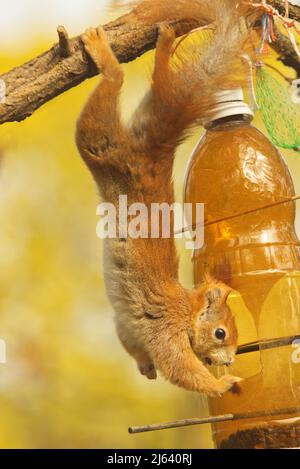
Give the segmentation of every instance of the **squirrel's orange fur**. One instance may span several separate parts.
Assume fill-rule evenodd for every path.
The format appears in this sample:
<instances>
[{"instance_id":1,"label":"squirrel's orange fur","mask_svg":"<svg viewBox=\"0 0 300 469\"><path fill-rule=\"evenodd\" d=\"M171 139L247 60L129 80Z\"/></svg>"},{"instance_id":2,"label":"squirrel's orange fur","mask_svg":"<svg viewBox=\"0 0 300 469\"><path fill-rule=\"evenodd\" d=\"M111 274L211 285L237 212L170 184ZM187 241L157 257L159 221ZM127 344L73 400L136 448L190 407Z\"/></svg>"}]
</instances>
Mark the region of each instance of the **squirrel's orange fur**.
<instances>
[{"instance_id":1,"label":"squirrel's orange fur","mask_svg":"<svg viewBox=\"0 0 300 469\"><path fill-rule=\"evenodd\" d=\"M172 65L170 57L175 38L172 29L162 25L157 46L155 64L151 89L137 110L129 127L121 123L119 111L119 95L123 81L122 69L110 48L105 33L101 28L88 30L82 37L87 52L104 76L89 99L78 121L76 139L79 150L98 186L102 200L118 205L119 194L128 194L128 204L142 202L149 208L152 202L173 204L174 200L172 177L174 154L177 146L190 126L203 117L213 102L213 94L221 86L231 86L231 79L226 80L224 73L240 45L237 34L225 47L222 43L222 35L216 34L214 45L207 48L211 52L213 47L223 47L223 56L215 61L215 68L210 81L210 87L206 88L207 71L213 64L208 62L207 69L194 61L191 67L183 57L181 65ZM116 313L116 327L120 340L127 351L137 362L140 372L150 379L155 379L157 369L171 382L189 390L201 392L211 395L221 395L241 379L228 374L217 380L202 363L206 360L216 364L232 364L237 344L237 332L233 316L226 303L230 288L211 278L205 279L203 285L191 292L182 287L178 279L178 261L173 237L169 239L105 239L104 253L105 275L108 295ZM225 340L216 339L215 332L218 327L226 331Z\"/></svg>"}]
</instances>

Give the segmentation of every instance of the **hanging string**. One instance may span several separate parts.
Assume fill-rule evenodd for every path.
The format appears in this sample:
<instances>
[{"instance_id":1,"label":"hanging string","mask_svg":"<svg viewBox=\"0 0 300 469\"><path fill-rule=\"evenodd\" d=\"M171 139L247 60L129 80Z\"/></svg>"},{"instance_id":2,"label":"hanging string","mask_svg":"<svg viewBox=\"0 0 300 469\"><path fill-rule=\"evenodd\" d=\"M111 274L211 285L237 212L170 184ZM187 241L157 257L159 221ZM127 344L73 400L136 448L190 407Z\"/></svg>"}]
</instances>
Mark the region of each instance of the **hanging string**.
<instances>
[{"instance_id":1,"label":"hanging string","mask_svg":"<svg viewBox=\"0 0 300 469\"><path fill-rule=\"evenodd\" d=\"M276 35L274 31L274 21L273 17L270 17L269 15L270 21L270 42L275 42L277 38L276 39Z\"/></svg>"},{"instance_id":2,"label":"hanging string","mask_svg":"<svg viewBox=\"0 0 300 469\"><path fill-rule=\"evenodd\" d=\"M257 102L256 97L254 82L253 69L253 64L249 55L245 54L243 56L242 54L242 59L245 63L247 66L247 74L248 90L250 103L250 107L253 113L255 113L259 108L259 106Z\"/></svg>"},{"instance_id":3,"label":"hanging string","mask_svg":"<svg viewBox=\"0 0 300 469\"><path fill-rule=\"evenodd\" d=\"M267 29L267 21L268 15L264 14L262 17L262 30L261 39L259 45L257 49L257 53L260 54L266 52L266 47Z\"/></svg>"},{"instance_id":4,"label":"hanging string","mask_svg":"<svg viewBox=\"0 0 300 469\"><path fill-rule=\"evenodd\" d=\"M285 17L288 18L289 18L289 1L287 0L285 0Z\"/></svg>"},{"instance_id":5,"label":"hanging string","mask_svg":"<svg viewBox=\"0 0 300 469\"><path fill-rule=\"evenodd\" d=\"M289 38L296 53L300 59L300 51L296 40L292 30L293 30L300 35L300 30L297 25L296 21L289 18L289 7L288 2L289 1L285 0L285 14L286 15L282 16L277 9L267 3L266 0L262 0L261 3L245 2L244 3L264 12L263 17L263 21L262 28L263 26L262 37L262 44L260 44L261 49L258 51L262 52L268 40L268 22L270 22L269 31L269 38L272 42L276 39L275 36L273 26L273 18L276 17L280 20L287 31Z\"/></svg>"}]
</instances>

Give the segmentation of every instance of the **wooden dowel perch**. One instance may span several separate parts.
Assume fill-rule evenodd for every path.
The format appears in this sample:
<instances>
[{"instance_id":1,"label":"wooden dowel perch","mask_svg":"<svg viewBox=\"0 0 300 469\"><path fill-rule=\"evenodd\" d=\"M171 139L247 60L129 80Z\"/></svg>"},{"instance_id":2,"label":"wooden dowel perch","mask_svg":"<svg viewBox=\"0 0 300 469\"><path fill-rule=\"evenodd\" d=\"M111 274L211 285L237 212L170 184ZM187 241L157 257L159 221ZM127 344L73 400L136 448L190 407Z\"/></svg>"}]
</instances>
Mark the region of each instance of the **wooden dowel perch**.
<instances>
[{"instance_id":1,"label":"wooden dowel perch","mask_svg":"<svg viewBox=\"0 0 300 469\"><path fill-rule=\"evenodd\" d=\"M0 124L16 121L22 121L45 103L96 74L97 70L85 52L80 37L69 39L65 28L61 26L58 28L59 42L50 49L32 60L1 75L0 79L6 90L5 102L0 102ZM118 59L122 63L130 62L143 54L147 51L155 47L159 24L148 24L141 18L137 18L133 11L104 26L113 49ZM295 56L295 51L288 39L281 35L273 45L286 64L294 68L299 73L299 62ZM197 22L191 19L170 22L177 36L181 36L198 26ZM291 19L300 20L300 7L290 5L289 14ZM281 14L285 13L284 3L280 0L269 0L269 4L278 9Z\"/></svg>"},{"instance_id":2,"label":"wooden dowel perch","mask_svg":"<svg viewBox=\"0 0 300 469\"><path fill-rule=\"evenodd\" d=\"M135 426L129 427L128 432L131 434L141 433L160 430L176 428L195 425L199 425L216 423L220 422L237 420L258 418L261 417L266 417L266 418L279 415L278 416L295 414L300 412L300 407L293 407L295 408L277 409L270 411L261 411L243 414L242 413L232 414L227 414L216 416L209 417L205 418L198 418L186 419L158 424L154 424L142 426Z\"/></svg>"}]
</instances>

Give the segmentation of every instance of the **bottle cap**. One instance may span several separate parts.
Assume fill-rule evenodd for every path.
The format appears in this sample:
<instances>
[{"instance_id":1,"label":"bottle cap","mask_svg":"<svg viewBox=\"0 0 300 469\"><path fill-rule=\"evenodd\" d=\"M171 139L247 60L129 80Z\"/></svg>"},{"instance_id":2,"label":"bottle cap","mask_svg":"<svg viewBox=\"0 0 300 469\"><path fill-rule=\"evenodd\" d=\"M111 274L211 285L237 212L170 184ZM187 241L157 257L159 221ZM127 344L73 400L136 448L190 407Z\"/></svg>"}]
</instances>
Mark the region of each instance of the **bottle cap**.
<instances>
[{"instance_id":1,"label":"bottle cap","mask_svg":"<svg viewBox=\"0 0 300 469\"><path fill-rule=\"evenodd\" d=\"M245 103L244 98L243 92L242 88L237 88L232 90L227 90L216 93L216 105L210 110L209 114L202 124L205 126L215 120L230 116L242 114L247 115L254 116L254 114L247 103Z\"/></svg>"}]
</instances>

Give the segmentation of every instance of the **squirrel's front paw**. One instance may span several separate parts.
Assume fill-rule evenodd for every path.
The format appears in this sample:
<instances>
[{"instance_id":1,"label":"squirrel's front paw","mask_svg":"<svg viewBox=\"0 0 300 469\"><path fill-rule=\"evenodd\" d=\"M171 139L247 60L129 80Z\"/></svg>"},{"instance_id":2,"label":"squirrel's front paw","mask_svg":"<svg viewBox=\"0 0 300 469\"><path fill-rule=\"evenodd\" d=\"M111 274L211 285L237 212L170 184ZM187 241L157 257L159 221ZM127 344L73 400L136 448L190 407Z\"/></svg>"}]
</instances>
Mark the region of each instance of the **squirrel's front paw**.
<instances>
[{"instance_id":1,"label":"squirrel's front paw","mask_svg":"<svg viewBox=\"0 0 300 469\"><path fill-rule=\"evenodd\" d=\"M155 367L153 363L149 363L147 362L138 365L140 373L145 376L149 379L152 380L157 378L157 375Z\"/></svg>"},{"instance_id":2,"label":"squirrel's front paw","mask_svg":"<svg viewBox=\"0 0 300 469\"><path fill-rule=\"evenodd\" d=\"M235 376L229 375L225 375L217 381L217 385L216 389L209 393L210 396L215 397L219 397L226 392L238 386L237 382L238 383L240 382L244 379Z\"/></svg>"}]
</instances>

